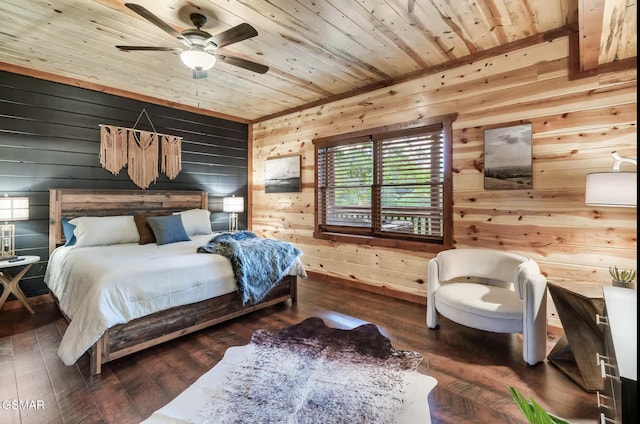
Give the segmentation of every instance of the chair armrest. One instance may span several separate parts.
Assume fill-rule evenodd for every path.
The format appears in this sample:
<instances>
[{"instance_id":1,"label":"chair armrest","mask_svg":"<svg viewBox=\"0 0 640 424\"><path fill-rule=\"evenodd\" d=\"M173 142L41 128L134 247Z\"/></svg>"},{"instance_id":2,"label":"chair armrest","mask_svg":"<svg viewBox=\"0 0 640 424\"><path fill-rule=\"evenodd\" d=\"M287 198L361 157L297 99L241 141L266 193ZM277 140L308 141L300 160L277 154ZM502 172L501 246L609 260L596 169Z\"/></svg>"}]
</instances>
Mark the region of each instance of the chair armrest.
<instances>
[{"instance_id":1,"label":"chair armrest","mask_svg":"<svg viewBox=\"0 0 640 424\"><path fill-rule=\"evenodd\" d=\"M437 259L433 257L428 263L428 270L427 291L428 295L434 293L441 285L439 278L439 265Z\"/></svg>"},{"instance_id":2,"label":"chair armrest","mask_svg":"<svg viewBox=\"0 0 640 424\"><path fill-rule=\"evenodd\" d=\"M546 354L547 309L547 281L545 276L541 274L536 274L528 277L524 282L524 287L522 287L523 301L523 333L525 336L523 342L523 351L524 361L532 365L543 360Z\"/></svg>"},{"instance_id":3,"label":"chair armrest","mask_svg":"<svg viewBox=\"0 0 640 424\"><path fill-rule=\"evenodd\" d=\"M437 258L433 258L428 262L427 277L427 324L429 328L435 328L437 325L437 312L435 306L435 293L441 285L439 278L439 266Z\"/></svg>"},{"instance_id":4,"label":"chair armrest","mask_svg":"<svg viewBox=\"0 0 640 424\"><path fill-rule=\"evenodd\" d=\"M524 295L522 299L525 307L525 311L528 309L532 311L540 311L541 308L545 310L544 318L546 319L546 304L547 282L546 277L541 274L537 274L528 277L525 281L524 291Z\"/></svg>"},{"instance_id":5,"label":"chair armrest","mask_svg":"<svg viewBox=\"0 0 640 424\"><path fill-rule=\"evenodd\" d=\"M527 281L533 278L536 279L533 281L538 281L543 283L544 287L546 287L546 278L540 273L540 269L535 261L529 258L524 262L517 266L516 276L516 280L514 283L514 289L519 298L522 300L524 299L524 286ZM538 277L535 276L540 276L542 280Z\"/></svg>"}]
</instances>

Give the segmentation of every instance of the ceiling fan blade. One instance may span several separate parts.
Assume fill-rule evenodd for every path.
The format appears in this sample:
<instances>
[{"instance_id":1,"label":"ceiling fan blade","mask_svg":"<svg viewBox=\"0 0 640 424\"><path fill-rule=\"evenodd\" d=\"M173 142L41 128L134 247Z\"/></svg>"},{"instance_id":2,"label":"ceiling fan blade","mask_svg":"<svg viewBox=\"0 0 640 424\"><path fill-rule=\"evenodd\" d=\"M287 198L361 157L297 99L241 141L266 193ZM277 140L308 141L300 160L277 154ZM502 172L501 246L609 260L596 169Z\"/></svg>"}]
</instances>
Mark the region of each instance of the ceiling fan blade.
<instances>
[{"instance_id":1,"label":"ceiling fan blade","mask_svg":"<svg viewBox=\"0 0 640 424\"><path fill-rule=\"evenodd\" d=\"M266 73L269 69L269 67L258 63L236 57L232 56L227 56L219 54L215 54L216 58L221 61L225 63L245 69L254 72L262 74Z\"/></svg>"},{"instance_id":2,"label":"ceiling fan blade","mask_svg":"<svg viewBox=\"0 0 640 424\"><path fill-rule=\"evenodd\" d=\"M258 35L257 31L250 25L246 23L243 23L213 36L207 39L205 43L213 43L219 48L254 37Z\"/></svg>"},{"instance_id":3,"label":"ceiling fan blade","mask_svg":"<svg viewBox=\"0 0 640 424\"><path fill-rule=\"evenodd\" d=\"M125 6L155 25L166 32L179 40L186 45L190 47L191 42L183 36L183 35L168 24L145 8L144 7L134 3L125 3Z\"/></svg>"},{"instance_id":4,"label":"ceiling fan blade","mask_svg":"<svg viewBox=\"0 0 640 424\"><path fill-rule=\"evenodd\" d=\"M167 47L161 47L139 46L125 46L117 45L116 48L123 51L179 51L183 50L179 48Z\"/></svg>"},{"instance_id":5,"label":"ceiling fan blade","mask_svg":"<svg viewBox=\"0 0 640 424\"><path fill-rule=\"evenodd\" d=\"M198 70L194 69L192 70L193 74L193 79L206 79L208 75L206 70Z\"/></svg>"}]
</instances>

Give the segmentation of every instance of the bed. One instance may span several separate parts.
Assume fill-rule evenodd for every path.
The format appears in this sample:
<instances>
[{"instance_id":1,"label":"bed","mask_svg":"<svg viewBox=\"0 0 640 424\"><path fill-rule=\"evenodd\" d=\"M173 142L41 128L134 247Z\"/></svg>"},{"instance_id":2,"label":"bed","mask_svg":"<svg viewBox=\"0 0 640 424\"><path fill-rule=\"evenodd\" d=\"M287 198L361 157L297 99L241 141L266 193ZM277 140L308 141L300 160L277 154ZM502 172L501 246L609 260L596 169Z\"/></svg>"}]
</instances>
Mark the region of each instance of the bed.
<instances>
[{"instance_id":1,"label":"bed","mask_svg":"<svg viewBox=\"0 0 640 424\"><path fill-rule=\"evenodd\" d=\"M114 218L141 214L166 216L185 211L209 209L207 192L189 191L155 191L52 189L50 193L49 260L45 280L68 324L57 355L69 366L85 353L89 353L91 375L100 374L103 364L155 345L272 305L290 300L294 305L297 294L297 278L306 276L299 257L292 260L286 273L259 302L244 302L237 288L231 261L225 256L195 252L212 238L213 234L192 234L189 241L163 244L130 242L112 245L82 246L67 246L62 223L69 219L83 217L105 217Z\"/></svg>"}]
</instances>

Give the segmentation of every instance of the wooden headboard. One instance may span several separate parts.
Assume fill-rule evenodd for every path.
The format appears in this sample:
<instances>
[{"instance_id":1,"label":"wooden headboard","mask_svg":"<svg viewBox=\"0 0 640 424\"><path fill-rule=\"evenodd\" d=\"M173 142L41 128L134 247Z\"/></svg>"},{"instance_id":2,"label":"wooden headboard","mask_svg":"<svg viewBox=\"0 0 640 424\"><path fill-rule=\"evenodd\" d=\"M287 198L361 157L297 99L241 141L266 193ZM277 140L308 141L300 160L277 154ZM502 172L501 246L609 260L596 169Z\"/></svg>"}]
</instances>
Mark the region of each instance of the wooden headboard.
<instances>
[{"instance_id":1,"label":"wooden headboard","mask_svg":"<svg viewBox=\"0 0 640 424\"><path fill-rule=\"evenodd\" d=\"M180 191L114 190L68 189L50 189L49 230L49 255L59 245L65 242L61 221L63 217L72 218L82 216L102 216L131 215L136 213L155 212L163 212L170 213L195 208L208 209L208 193L200 191Z\"/></svg>"}]
</instances>

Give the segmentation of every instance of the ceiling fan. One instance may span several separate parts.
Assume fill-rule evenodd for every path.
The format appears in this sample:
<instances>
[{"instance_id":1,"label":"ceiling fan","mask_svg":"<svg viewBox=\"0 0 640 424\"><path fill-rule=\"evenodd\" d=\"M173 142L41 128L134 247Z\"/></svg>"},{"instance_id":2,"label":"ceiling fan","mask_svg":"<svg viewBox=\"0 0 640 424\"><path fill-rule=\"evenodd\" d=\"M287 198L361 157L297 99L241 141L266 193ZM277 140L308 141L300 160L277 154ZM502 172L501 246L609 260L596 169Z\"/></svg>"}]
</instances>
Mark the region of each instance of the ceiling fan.
<instances>
[{"instance_id":1,"label":"ceiling fan","mask_svg":"<svg viewBox=\"0 0 640 424\"><path fill-rule=\"evenodd\" d=\"M208 19L203 15L198 13L191 13L190 18L196 29L187 29L179 32L162 20L140 5L132 3L125 3L125 6L166 32L179 40L184 46L183 48L175 47L127 46L119 45L115 47L122 51L175 51L180 52L181 61L192 70L194 79L207 78L207 70L212 68L218 60L228 64L262 74L266 73L269 68L264 65L237 57L217 53L217 49L254 37L258 35L257 31L249 24L243 23L215 35L201 30Z\"/></svg>"}]
</instances>

